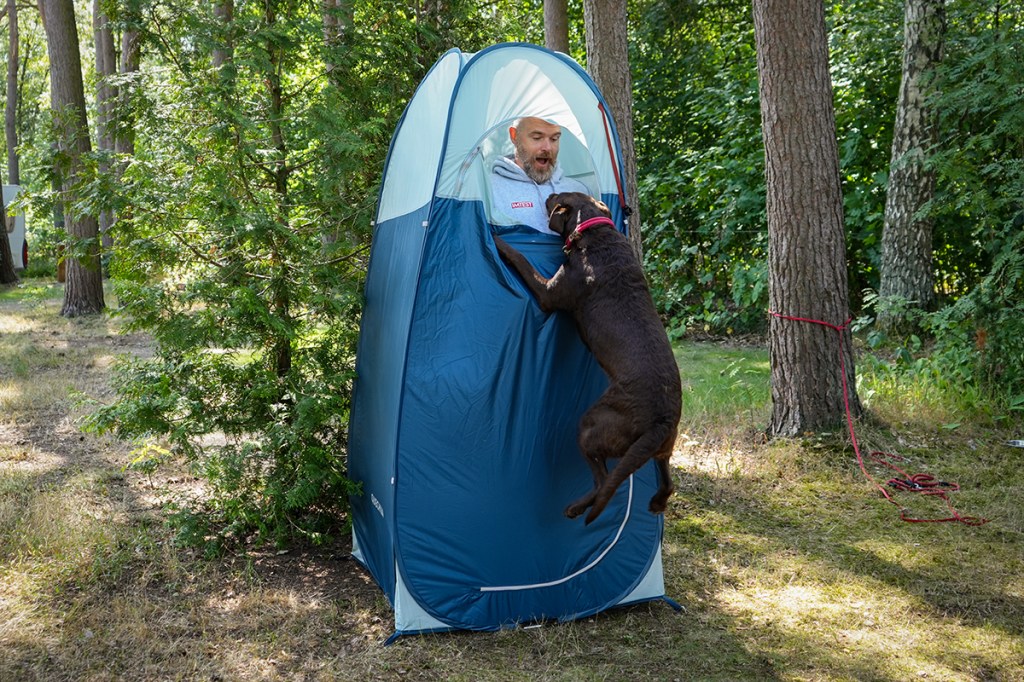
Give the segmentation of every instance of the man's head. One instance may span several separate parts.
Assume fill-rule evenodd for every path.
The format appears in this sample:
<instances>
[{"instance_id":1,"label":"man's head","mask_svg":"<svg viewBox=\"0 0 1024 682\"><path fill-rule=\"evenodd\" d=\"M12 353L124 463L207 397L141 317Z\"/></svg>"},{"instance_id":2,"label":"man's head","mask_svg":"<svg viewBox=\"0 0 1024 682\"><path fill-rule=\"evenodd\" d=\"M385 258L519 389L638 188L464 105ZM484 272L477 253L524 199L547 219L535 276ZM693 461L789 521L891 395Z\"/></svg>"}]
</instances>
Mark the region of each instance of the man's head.
<instances>
[{"instance_id":1,"label":"man's head","mask_svg":"<svg viewBox=\"0 0 1024 682\"><path fill-rule=\"evenodd\" d=\"M525 117L518 120L509 130L510 137L515 146L515 161L535 183L542 184L550 180L556 164L561 134L561 127L536 117Z\"/></svg>"}]
</instances>

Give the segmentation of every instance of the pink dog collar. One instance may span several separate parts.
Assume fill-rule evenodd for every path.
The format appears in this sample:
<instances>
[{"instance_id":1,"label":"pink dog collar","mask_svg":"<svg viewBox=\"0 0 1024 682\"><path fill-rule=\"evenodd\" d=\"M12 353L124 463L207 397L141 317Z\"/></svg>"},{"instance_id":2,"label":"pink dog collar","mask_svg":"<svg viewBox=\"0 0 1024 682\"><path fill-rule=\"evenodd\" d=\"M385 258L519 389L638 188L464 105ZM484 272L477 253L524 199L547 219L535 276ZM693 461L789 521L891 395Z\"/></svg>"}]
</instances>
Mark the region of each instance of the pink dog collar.
<instances>
[{"instance_id":1,"label":"pink dog collar","mask_svg":"<svg viewBox=\"0 0 1024 682\"><path fill-rule=\"evenodd\" d=\"M579 224L566 240L565 246L562 251L567 255L573 249L573 244L579 237L581 233L587 229L596 225L607 225L615 227L615 223L609 218L603 216L599 216L587 220Z\"/></svg>"}]
</instances>

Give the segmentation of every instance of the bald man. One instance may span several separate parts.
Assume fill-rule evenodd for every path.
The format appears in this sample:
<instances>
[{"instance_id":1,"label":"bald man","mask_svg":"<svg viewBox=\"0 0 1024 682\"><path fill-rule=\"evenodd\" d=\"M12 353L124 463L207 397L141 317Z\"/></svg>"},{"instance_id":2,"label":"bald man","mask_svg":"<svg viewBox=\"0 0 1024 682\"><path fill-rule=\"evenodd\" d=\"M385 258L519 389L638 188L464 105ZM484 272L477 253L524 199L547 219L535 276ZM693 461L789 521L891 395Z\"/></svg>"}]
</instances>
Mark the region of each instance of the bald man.
<instances>
[{"instance_id":1,"label":"bald man","mask_svg":"<svg viewBox=\"0 0 1024 682\"><path fill-rule=\"evenodd\" d=\"M509 129L510 138L515 148L514 156L498 158L493 165L492 182L492 210L496 217L501 216L505 218L502 222L525 225L543 233L556 234L548 228L548 218L545 208L545 201L550 194L564 192L591 192L584 184L572 178L565 177L557 164L560 140L562 133L560 126L536 117L524 117L516 121Z\"/></svg>"}]
</instances>

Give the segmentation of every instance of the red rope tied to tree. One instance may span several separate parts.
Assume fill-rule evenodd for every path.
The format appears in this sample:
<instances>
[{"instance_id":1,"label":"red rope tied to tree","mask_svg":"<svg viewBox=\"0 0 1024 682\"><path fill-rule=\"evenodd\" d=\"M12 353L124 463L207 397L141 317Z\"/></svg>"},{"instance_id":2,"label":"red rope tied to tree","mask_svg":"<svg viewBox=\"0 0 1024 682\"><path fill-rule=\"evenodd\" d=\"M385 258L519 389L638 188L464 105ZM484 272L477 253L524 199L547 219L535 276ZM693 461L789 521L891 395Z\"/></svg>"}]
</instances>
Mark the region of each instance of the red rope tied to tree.
<instances>
[{"instance_id":1,"label":"red rope tied to tree","mask_svg":"<svg viewBox=\"0 0 1024 682\"><path fill-rule=\"evenodd\" d=\"M783 320L808 323L826 327L838 332L841 378L845 411L850 436L859 466L865 477L875 486L890 503L899 508L901 520L910 523L924 523L957 522L970 526L980 526L990 521L985 518L960 515L949 500L948 493L960 490L959 484L937 480L933 475L921 473L910 475L889 461L895 459L902 460L906 459L897 455L876 451L869 453L872 460L897 472L902 478L892 478L886 483L897 491L903 491L938 497L944 501L950 512L950 516L942 518L917 518L908 516L908 510L900 505L890 494L886 488L875 480L867 470L856 436L850 404L843 349L843 333L851 321L852 317L841 325L837 325L814 319L784 315L773 311L768 311L770 315Z\"/></svg>"}]
</instances>

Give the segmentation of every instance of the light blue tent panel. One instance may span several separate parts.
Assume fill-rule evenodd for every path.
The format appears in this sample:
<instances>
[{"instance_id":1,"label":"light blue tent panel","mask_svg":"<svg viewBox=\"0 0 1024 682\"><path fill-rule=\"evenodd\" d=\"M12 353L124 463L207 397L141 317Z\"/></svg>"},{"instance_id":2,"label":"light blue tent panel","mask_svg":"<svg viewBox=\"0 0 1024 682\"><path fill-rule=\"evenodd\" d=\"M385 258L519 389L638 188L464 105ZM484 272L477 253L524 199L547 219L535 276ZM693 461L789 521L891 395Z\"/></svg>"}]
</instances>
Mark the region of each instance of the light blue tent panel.
<instances>
[{"instance_id":1,"label":"light blue tent panel","mask_svg":"<svg viewBox=\"0 0 1024 682\"><path fill-rule=\"evenodd\" d=\"M511 152L506 128L519 116L540 116L563 126L560 166L607 202L620 229L626 230L618 181L623 166L614 125L591 78L570 58L533 45L504 43L472 55L451 49L433 66L410 102L392 140L379 202L368 271L349 439L349 473L362 492L352 498L354 555L366 566L394 607L396 635L450 629L493 630L532 622L581 618L618 605L665 597L661 561L662 518L646 512L646 502L658 485L654 466L645 466L623 485L603 515L591 526L563 517L563 507L592 486L591 475L575 444L578 419L607 386L606 377L580 340L569 315L543 313L520 280L498 257L492 235L497 233L521 250L543 274L551 275L564 261L559 237L489 220L487 177L494 156Z\"/></svg>"}]
</instances>

